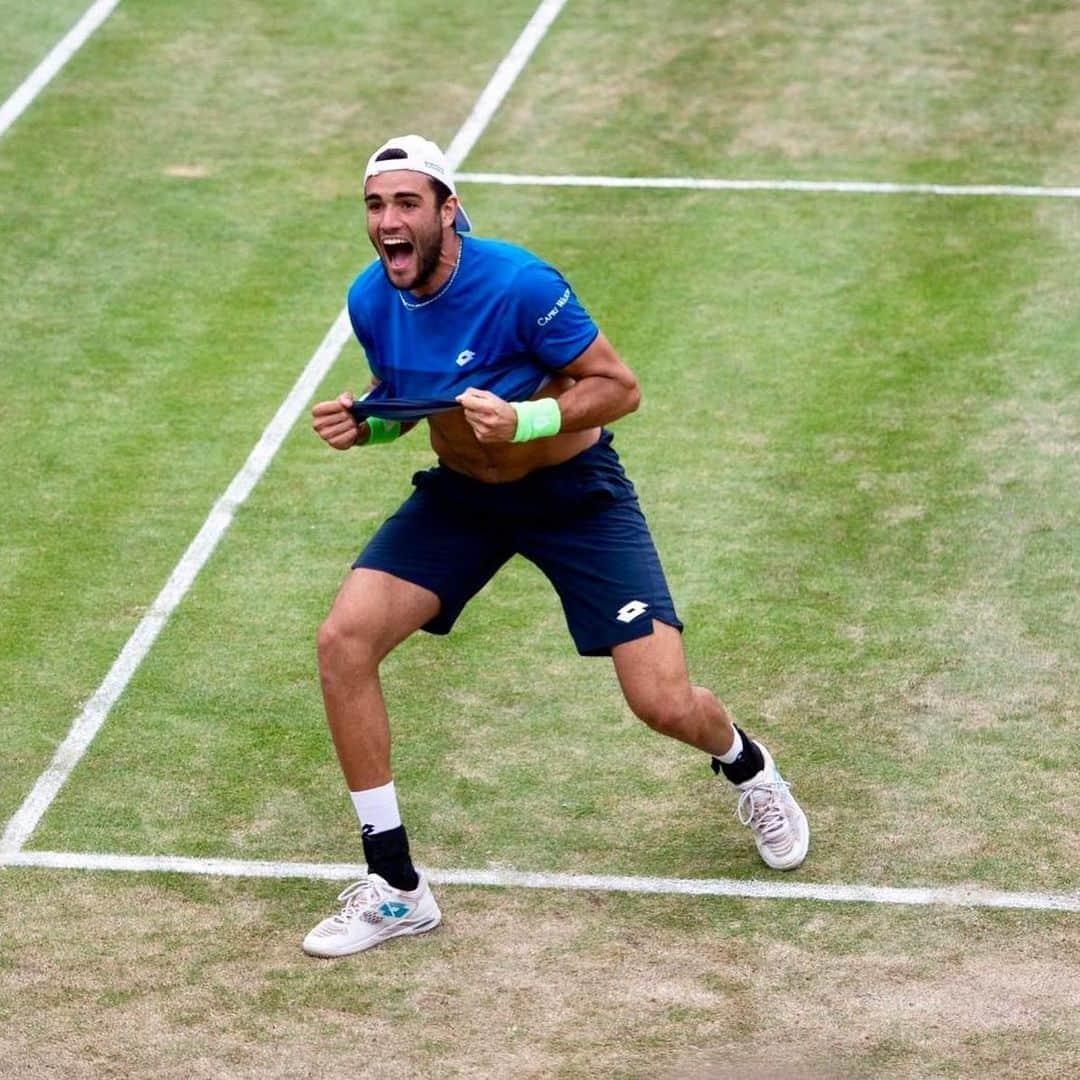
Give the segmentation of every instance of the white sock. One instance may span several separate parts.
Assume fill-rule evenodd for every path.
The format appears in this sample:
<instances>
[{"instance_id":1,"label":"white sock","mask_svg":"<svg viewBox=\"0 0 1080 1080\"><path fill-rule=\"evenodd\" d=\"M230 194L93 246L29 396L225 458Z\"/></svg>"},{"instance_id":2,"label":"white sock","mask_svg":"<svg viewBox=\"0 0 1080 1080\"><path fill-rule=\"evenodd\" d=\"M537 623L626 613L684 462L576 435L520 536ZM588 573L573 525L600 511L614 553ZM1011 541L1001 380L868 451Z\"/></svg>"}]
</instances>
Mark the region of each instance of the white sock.
<instances>
[{"instance_id":1,"label":"white sock","mask_svg":"<svg viewBox=\"0 0 1080 1080\"><path fill-rule=\"evenodd\" d=\"M724 764L730 764L734 763L742 751L744 746L742 737L738 729L733 726L733 741L729 750L722 755L716 755L717 759Z\"/></svg>"},{"instance_id":2,"label":"white sock","mask_svg":"<svg viewBox=\"0 0 1080 1080\"><path fill-rule=\"evenodd\" d=\"M382 786L367 790L350 792L350 797L362 827L363 835L369 835L383 832L402 826L394 782L392 781Z\"/></svg>"}]
</instances>

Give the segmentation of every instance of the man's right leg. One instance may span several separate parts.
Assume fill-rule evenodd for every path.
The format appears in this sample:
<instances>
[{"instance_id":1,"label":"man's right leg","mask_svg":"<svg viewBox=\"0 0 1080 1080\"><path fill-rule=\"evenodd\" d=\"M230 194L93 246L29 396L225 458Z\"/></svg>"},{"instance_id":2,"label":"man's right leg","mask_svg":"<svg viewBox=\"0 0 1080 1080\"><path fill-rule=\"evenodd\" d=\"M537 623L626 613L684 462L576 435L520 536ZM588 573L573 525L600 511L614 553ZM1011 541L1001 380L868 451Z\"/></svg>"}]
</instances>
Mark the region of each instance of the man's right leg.
<instances>
[{"instance_id":1,"label":"man's right leg","mask_svg":"<svg viewBox=\"0 0 1080 1080\"><path fill-rule=\"evenodd\" d=\"M389 720L379 681L378 666L390 651L437 615L441 604L437 594L385 572L361 568L353 570L342 586L318 635L319 668L326 714L336 750L350 792L374 788L391 781Z\"/></svg>"},{"instance_id":2,"label":"man's right leg","mask_svg":"<svg viewBox=\"0 0 1080 1080\"><path fill-rule=\"evenodd\" d=\"M440 914L427 884L412 866L405 829L401 823L391 774L389 721L378 674L379 665L392 649L438 614L441 602L435 593L381 571L358 568L345 581L318 635L319 669L328 724L351 797L362 824L362 841L370 876L340 895L346 902L341 913L323 921L304 940L304 951L321 956L342 955L370 947L391 936L423 932L438 924Z\"/></svg>"}]
</instances>

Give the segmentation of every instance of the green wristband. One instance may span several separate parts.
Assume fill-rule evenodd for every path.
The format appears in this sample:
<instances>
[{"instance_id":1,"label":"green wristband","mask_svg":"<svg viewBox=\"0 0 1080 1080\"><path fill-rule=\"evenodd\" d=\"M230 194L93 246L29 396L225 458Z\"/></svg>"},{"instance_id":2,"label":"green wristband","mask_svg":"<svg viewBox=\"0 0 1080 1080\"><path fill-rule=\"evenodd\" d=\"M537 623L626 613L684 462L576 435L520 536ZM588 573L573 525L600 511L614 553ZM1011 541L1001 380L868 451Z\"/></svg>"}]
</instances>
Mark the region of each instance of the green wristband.
<instances>
[{"instance_id":1,"label":"green wristband","mask_svg":"<svg viewBox=\"0 0 1080 1080\"><path fill-rule=\"evenodd\" d=\"M401 436L401 422L396 420L386 421L374 416L370 416L365 420L369 427L369 437L363 445L378 445L392 442Z\"/></svg>"},{"instance_id":2,"label":"green wristband","mask_svg":"<svg viewBox=\"0 0 1080 1080\"><path fill-rule=\"evenodd\" d=\"M511 442L520 443L558 434L561 428L562 416L557 400L549 397L536 400L510 403L517 416L517 426Z\"/></svg>"}]
</instances>

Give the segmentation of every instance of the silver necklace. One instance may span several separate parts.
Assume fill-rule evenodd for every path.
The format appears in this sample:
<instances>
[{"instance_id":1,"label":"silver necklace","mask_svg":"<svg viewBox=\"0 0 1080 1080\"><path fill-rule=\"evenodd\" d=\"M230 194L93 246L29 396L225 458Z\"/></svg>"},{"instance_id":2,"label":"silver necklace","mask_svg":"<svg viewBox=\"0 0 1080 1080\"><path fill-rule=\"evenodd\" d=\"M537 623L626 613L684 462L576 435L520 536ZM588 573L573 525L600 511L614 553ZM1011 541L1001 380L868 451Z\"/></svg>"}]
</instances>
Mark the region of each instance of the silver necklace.
<instances>
[{"instance_id":1,"label":"silver necklace","mask_svg":"<svg viewBox=\"0 0 1080 1080\"><path fill-rule=\"evenodd\" d=\"M398 295L406 309L411 310L422 308L434 302L447 292L455 280L460 265L464 243L463 239L459 237L459 248L453 269L445 284L431 296L424 300L417 302L411 302L405 299L405 290L399 291Z\"/></svg>"}]
</instances>

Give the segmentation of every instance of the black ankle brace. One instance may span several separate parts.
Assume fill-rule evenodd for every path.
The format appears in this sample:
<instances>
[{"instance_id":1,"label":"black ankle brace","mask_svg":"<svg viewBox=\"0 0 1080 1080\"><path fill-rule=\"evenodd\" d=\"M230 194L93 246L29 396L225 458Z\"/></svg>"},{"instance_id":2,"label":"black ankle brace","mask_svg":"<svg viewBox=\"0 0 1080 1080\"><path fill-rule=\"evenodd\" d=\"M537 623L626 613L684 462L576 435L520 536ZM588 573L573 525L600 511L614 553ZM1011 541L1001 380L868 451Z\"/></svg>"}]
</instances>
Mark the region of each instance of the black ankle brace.
<instances>
[{"instance_id":1,"label":"black ankle brace","mask_svg":"<svg viewBox=\"0 0 1080 1080\"><path fill-rule=\"evenodd\" d=\"M411 891L417 887L419 879L411 860L407 836L404 826L374 834L362 835L363 849L369 872L376 873L396 889Z\"/></svg>"},{"instance_id":2,"label":"black ankle brace","mask_svg":"<svg viewBox=\"0 0 1080 1080\"><path fill-rule=\"evenodd\" d=\"M714 756L711 765L714 773L718 774L722 771L726 778L731 782L737 784L742 783L750 779L764 768L764 757L760 749L748 735L735 725L735 729L743 739L743 748L734 762L724 763Z\"/></svg>"}]
</instances>

